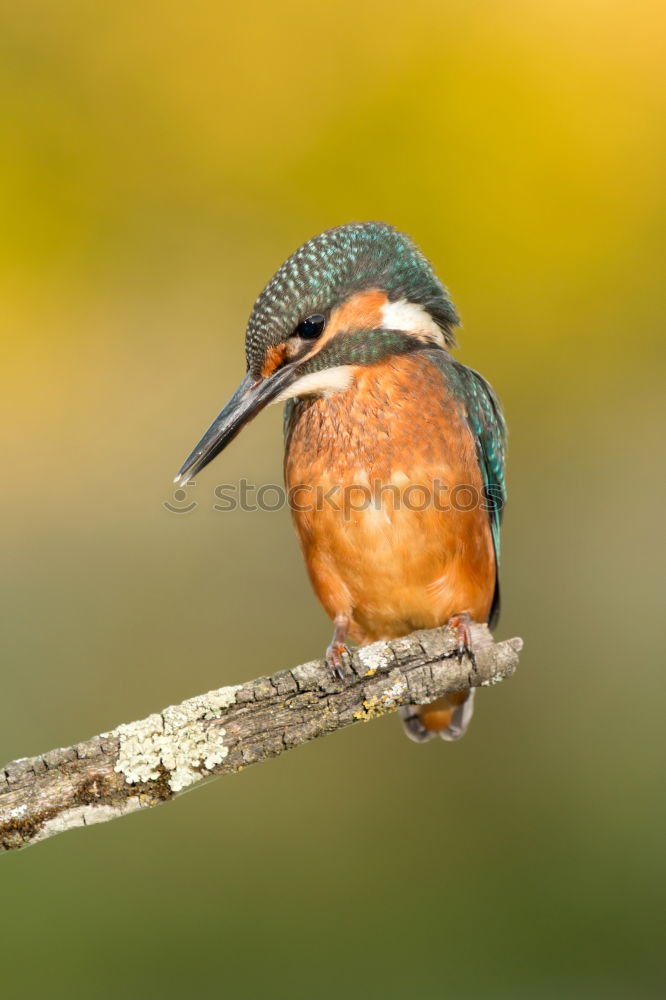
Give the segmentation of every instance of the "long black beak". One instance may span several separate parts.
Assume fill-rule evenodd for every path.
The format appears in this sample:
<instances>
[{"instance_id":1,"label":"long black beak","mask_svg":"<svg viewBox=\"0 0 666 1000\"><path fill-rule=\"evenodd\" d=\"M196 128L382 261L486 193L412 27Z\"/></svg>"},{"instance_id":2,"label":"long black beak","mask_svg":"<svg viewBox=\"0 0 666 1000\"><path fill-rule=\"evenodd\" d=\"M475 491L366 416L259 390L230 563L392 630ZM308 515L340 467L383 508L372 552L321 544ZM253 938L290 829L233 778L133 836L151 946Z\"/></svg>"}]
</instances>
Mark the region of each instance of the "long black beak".
<instances>
[{"instance_id":1,"label":"long black beak","mask_svg":"<svg viewBox=\"0 0 666 1000\"><path fill-rule=\"evenodd\" d=\"M256 380L250 374L246 375L236 391L187 458L174 481L183 485L211 462L262 409L276 398L296 377L296 363L293 362L282 367L272 375Z\"/></svg>"}]
</instances>

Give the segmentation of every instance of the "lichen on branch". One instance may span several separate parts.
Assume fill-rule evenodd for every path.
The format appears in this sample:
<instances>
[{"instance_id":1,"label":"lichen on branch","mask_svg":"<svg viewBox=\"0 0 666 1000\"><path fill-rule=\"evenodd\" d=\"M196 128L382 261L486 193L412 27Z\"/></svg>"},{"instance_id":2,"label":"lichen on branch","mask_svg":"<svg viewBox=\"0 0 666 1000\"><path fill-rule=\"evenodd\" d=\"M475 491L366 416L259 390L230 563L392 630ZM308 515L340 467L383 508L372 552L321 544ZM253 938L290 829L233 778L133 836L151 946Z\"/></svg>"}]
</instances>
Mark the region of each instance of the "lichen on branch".
<instances>
[{"instance_id":1,"label":"lichen on branch","mask_svg":"<svg viewBox=\"0 0 666 1000\"><path fill-rule=\"evenodd\" d=\"M217 775L230 773L352 724L371 721L407 704L427 704L450 692L494 684L514 674L523 640L516 638L495 644L486 626L474 625L471 630L477 665L451 656L456 640L451 630L444 627L360 648L351 655L343 680L336 679L321 659L242 684L214 690L71 747L54 750L33 758L21 758L0 769L0 851L20 848L72 828L95 824L170 800L185 789Z\"/></svg>"}]
</instances>

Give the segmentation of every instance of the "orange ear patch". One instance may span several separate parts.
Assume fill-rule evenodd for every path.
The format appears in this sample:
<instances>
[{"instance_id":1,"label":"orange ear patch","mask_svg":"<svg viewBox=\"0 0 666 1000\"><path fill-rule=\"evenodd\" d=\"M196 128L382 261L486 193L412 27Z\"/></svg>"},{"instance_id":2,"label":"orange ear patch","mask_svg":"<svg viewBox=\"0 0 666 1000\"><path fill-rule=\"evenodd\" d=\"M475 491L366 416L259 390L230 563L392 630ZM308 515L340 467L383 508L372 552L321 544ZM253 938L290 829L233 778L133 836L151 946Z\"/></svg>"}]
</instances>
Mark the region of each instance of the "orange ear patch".
<instances>
[{"instance_id":1,"label":"orange ear patch","mask_svg":"<svg viewBox=\"0 0 666 1000\"><path fill-rule=\"evenodd\" d=\"M353 296L332 312L327 329L328 337L345 330L352 331L365 329L369 330L381 326L382 318L382 310L389 300L384 291L374 289L358 293Z\"/></svg>"},{"instance_id":2,"label":"orange ear patch","mask_svg":"<svg viewBox=\"0 0 666 1000\"><path fill-rule=\"evenodd\" d=\"M376 329L382 325L382 309L389 302L386 292L376 289L356 293L332 312L323 334L314 344L312 349L307 357L311 357L316 354L339 333Z\"/></svg>"},{"instance_id":3,"label":"orange ear patch","mask_svg":"<svg viewBox=\"0 0 666 1000\"><path fill-rule=\"evenodd\" d=\"M267 377L274 373L287 359L287 345L283 343L278 345L270 346L267 351L261 372L262 377Z\"/></svg>"}]
</instances>

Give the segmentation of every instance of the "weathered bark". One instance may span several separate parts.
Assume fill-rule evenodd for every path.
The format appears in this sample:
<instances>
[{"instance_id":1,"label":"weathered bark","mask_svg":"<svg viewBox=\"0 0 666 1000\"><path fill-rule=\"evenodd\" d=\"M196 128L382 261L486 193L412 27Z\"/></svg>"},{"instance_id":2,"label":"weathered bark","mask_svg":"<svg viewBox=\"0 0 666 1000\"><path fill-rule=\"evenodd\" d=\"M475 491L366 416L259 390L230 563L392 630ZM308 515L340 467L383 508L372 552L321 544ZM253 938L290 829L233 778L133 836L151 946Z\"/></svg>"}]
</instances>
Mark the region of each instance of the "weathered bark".
<instances>
[{"instance_id":1,"label":"weathered bark","mask_svg":"<svg viewBox=\"0 0 666 1000\"><path fill-rule=\"evenodd\" d=\"M460 663L450 656L455 639L448 628L417 632L398 640L377 643L355 650L343 681L337 681L322 661L314 661L242 685L215 690L76 745L12 762L0 770L0 850L17 849L68 829L104 821L169 800L184 789L215 775L229 773L351 724L380 717L405 704L426 704L451 691L494 684L513 674L523 642L516 638L495 644L486 627L474 625L472 635L476 656L476 669L466 658Z\"/></svg>"}]
</instances>

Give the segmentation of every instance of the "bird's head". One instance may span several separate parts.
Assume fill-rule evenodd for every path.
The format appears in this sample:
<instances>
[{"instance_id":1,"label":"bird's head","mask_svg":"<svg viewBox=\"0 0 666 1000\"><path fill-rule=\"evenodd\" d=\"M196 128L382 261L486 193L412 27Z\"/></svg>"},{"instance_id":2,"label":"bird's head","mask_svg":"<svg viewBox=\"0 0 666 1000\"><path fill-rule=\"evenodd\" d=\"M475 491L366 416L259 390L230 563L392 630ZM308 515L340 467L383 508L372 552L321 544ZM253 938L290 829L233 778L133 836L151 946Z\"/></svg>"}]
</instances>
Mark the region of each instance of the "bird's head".
<instances>
[{"instance_id":1,"label":"bird's head","mask_svg":"<svg viewBox=\"0 0 666 1000\"><path fill-rule=\"evenodd\" d=\"M282 265L258 297L251 314L246 331L247 374L232 397L183 464L175 481L185 483L216 457L237 434L267 404L297 396L325 395L348 390L359 367L377 363L386 357L433 345L445 349L455 345L454 328L459 320L446 290L421 252L408 236L383 223L346 224L323 233L306 242Z\"/></svg>"}]
</instances>

